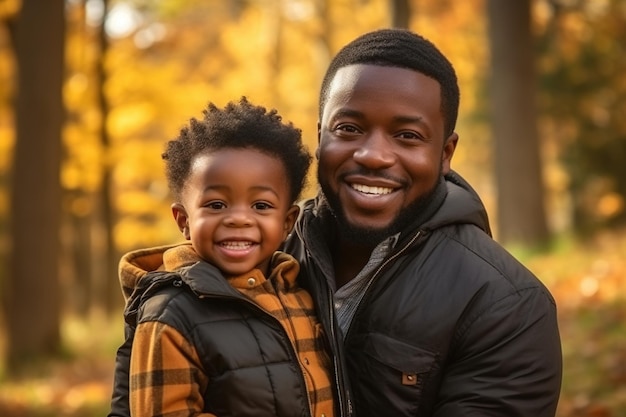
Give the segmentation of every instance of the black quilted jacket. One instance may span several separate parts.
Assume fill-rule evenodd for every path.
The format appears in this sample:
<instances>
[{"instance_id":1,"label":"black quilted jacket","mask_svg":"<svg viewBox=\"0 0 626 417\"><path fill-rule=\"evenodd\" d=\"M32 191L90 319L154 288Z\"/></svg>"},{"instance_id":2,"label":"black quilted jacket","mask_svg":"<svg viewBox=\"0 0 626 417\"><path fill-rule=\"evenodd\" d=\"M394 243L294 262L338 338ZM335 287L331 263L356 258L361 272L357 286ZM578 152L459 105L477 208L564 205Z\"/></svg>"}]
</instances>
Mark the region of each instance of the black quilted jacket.
<instances>
[{"instance_id":1,"label":"black quilted jacket","mask_svg":"<svg viewBox=\"0 0 626 417\"><path fill-rule=\"evenodd\" d=\"M403 232L393 251L383 263L358 308L344 342L344 357L351 383L354 410L358 417L402 416L425 417L497 416L502 417L554 417L561 384L562 360L555 302L549 292L540 281L491 238L484 207L469 185L453 172L446 180L447 194L441 206L430 219ZM319 318L332 324L334 315L328 282L332 282L332 264L327 242L332 238L332 219L322 199L305 203L302 216L285 249L299 260L309 288L320 308Z\"/></svg>"}]
</instances>

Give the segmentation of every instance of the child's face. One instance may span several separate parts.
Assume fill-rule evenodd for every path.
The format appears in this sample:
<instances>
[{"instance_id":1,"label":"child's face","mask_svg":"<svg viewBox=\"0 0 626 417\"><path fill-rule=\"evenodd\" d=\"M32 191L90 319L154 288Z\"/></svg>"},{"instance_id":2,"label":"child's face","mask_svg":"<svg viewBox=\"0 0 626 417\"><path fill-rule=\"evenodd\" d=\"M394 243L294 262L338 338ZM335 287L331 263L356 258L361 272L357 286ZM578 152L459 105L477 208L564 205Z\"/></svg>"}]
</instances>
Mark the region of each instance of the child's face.
<instances>
[{"instance_id":1,"label":"child's face","mask_svg":"<svg viewBox=\"0 0 626 417\"><path fill-rule=\"evenodd\" d=\"M279 159L254 149L227 149L202 154L196 157L185 185L180 202L172 205L172 212L186 239L190 241L199 256L216 266L227 276L241 275L257 267L266 274L272 255L292 229L299 211L298 206L292 204L289 193L289 186L285 167Z\"/></svg>"}]
</instances>

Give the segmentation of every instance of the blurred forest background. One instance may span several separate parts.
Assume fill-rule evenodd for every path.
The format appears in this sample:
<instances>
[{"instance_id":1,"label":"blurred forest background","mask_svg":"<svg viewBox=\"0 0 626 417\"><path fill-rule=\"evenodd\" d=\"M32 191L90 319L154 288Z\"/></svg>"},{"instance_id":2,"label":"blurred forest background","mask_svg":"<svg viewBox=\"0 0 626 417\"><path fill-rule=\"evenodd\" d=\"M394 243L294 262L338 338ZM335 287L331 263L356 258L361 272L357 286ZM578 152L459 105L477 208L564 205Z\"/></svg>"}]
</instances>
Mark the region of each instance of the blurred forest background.
<instances>
[{"instance_id":1,"label":"blurred forest background","mask_svg":"<svg viewBox=\"0 0 626 417\"><path fill-rule=\"evenodd\" d=\"M626 417L626 1L617 0L0 0L0 416L101 416L107 413L116 347L122 342L122 298L115 269L123 251L181 240L171 215L160 155L164 145L190 117L199 115L209 100L220 105L243 96L278 111L301 128L311 151L315 151L318 88L329 60L340 47L363 32L388 26L407 27L432 40L454 62L462 92L458 132L461 139L452 165L476 187L489 209L496 239L517 255L552 291L558 303L566 370L558 416ZM313 176L307 197L316 191Z\"/></svg>"}]
</instances>

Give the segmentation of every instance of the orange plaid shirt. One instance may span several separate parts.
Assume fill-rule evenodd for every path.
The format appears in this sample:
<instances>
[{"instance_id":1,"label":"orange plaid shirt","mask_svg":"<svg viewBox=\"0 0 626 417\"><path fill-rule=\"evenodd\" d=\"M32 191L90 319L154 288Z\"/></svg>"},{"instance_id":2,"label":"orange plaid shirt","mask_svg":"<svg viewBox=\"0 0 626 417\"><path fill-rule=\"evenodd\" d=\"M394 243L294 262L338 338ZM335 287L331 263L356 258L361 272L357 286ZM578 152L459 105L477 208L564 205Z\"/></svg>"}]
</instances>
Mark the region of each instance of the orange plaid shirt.
<instances>
[{"instance_id":1,"label":"orange plaid shirt","mask_svg":"<svg viewBox=\"0 0 626 417\"><path fill-rule=\"evenodd\" d=\"M130 404L132 416L214 416L208 413L200 413L205 408L202 394L208 385L208 377L203 370L195 347L174 328L157 321L141 322L136 329L131 356L130 377ZM334 391L332 387L331 363L323 347L321 326L316 317L313 301L309 293L298 286L296 280L299 269L297 261L289 255L277 251L272 260L272 270L268 280L260 270L254 270L244 275L227 278L231 285L271 315L279 320L294 347L307 388L311 415L317 417L331 417L334 413ZM172 271L199 260L190 245L185 244L167 250L163 255L164 270Z\"/></svg>"}]
</instances>

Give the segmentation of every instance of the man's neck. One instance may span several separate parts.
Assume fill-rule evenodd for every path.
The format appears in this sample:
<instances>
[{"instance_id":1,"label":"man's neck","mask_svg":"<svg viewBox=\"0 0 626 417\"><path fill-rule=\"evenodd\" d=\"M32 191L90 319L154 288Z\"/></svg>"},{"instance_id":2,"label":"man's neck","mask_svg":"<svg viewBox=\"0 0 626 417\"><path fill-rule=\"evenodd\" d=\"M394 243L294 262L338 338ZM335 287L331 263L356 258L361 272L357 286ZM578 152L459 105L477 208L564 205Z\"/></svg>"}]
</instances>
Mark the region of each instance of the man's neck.
<instances>
[{"instance_id":1,"label":"man's neck","mask_svg":"<svg viewBox=\"0 0 626 417\"><path fill-rule=\"evenodd\" d=\"M332 249L336 288L340 288L358 275L358 274L367 263L375 246L367 245L360 245L342 240L338 240Z\"/></svg>"}]
</instances>

